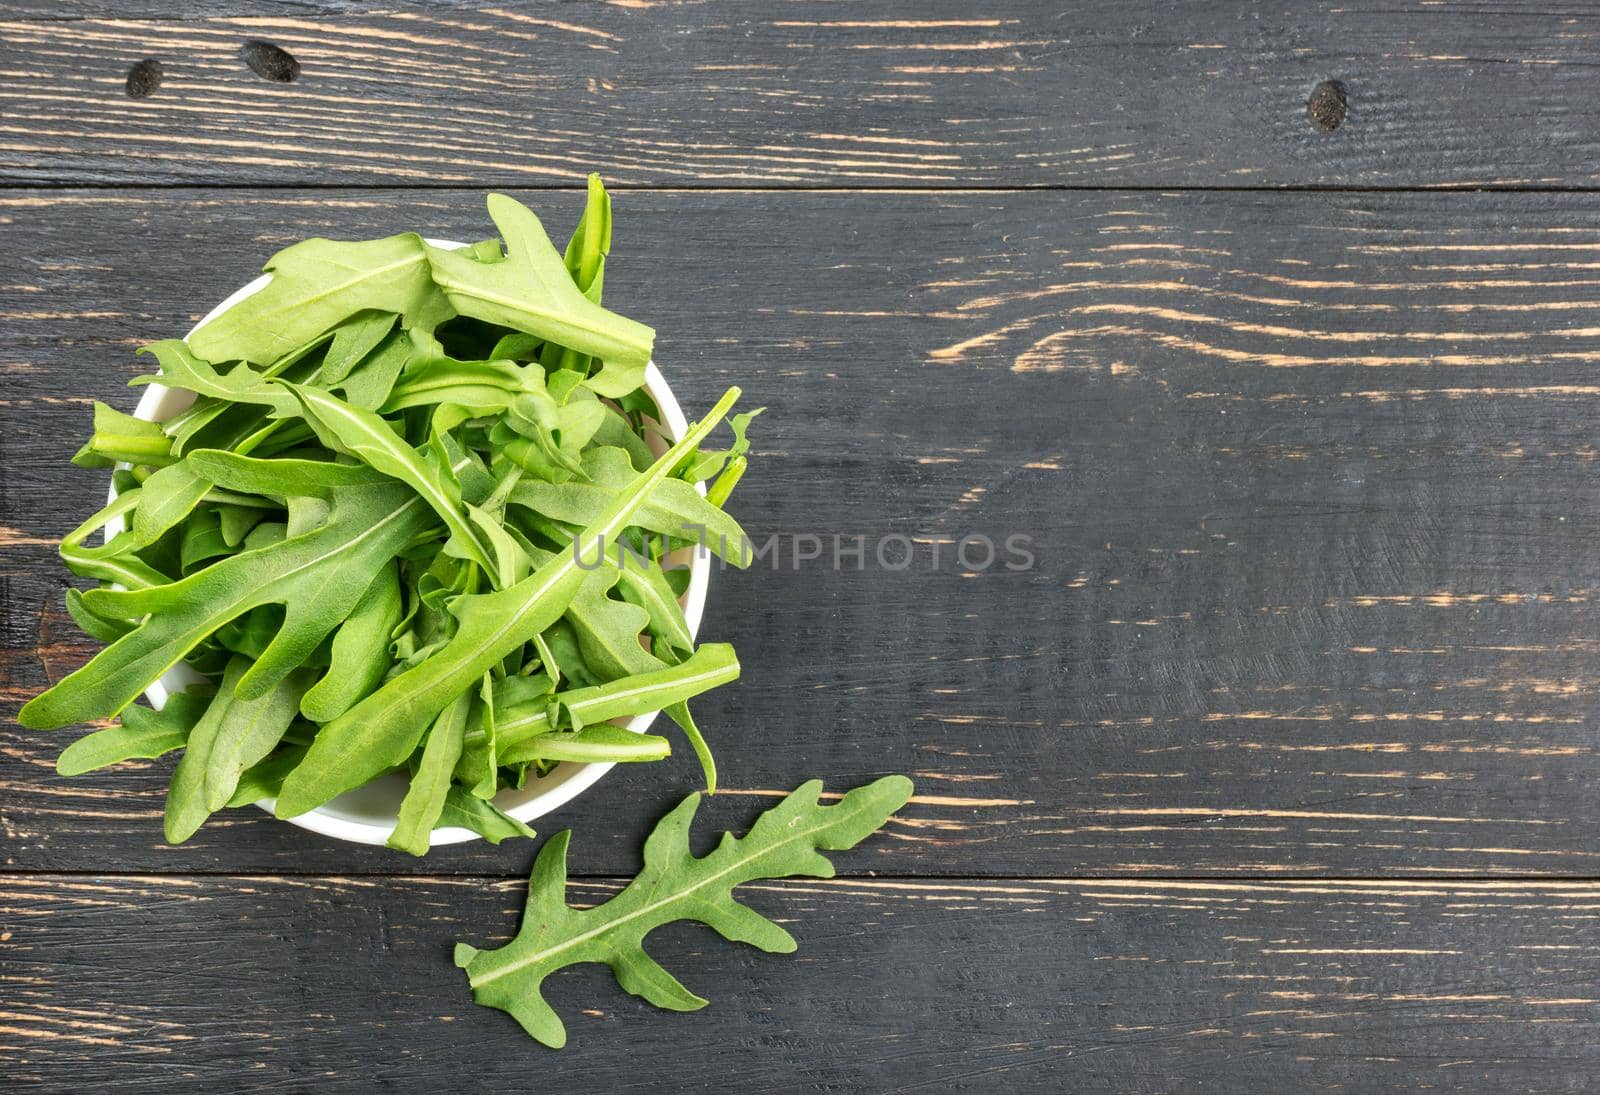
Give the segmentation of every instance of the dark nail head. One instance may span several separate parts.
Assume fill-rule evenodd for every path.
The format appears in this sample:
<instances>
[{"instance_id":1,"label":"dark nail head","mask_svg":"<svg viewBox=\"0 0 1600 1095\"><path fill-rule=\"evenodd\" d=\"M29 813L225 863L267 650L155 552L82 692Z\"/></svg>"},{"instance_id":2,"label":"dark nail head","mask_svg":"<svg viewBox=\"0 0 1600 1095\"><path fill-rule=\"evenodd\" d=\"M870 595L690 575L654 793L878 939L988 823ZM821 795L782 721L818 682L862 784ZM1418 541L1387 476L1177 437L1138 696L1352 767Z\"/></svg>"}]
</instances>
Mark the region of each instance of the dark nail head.
<instances>
[{"instance_id":1,"label":"dark nail head","mask_svg":"<svg viewBox=\"0 0 1600 1095\"><path fill-rule=\"evenodd\" d=\"M1321 132L1330 132L1338 128L1345 119L1347 110L1347 94L1345 86L1337 80L1328 80L1320 83L1313 89L1307 103L1306 110L1307 116L1312 125Z\"/></svg>"},{"instance_id":2,"label":"dark nail head","mask_svg":"<svg viewBox=\"0 0 1600 1095\"><path fill-rule=\"evenodd\" d=\"M275 44L259 40L249 40L241 47L240 55L253 72L264 79L275 82L289 83L295 81L300 72L299 62L289 53Z\"/></svg>"},{"instance_id":3,"label":"dark nail head","mask_svg":"<svg viewBox=\"0 0 1600 1095\"><path fill-rule=\"evenodd\" d=\"M159 88L163 75L162 67L158 59L148 58L135 63L128 71L125 87L127 95L134 99L141 99L149 96Z\"/></svg>"}]
</instances>

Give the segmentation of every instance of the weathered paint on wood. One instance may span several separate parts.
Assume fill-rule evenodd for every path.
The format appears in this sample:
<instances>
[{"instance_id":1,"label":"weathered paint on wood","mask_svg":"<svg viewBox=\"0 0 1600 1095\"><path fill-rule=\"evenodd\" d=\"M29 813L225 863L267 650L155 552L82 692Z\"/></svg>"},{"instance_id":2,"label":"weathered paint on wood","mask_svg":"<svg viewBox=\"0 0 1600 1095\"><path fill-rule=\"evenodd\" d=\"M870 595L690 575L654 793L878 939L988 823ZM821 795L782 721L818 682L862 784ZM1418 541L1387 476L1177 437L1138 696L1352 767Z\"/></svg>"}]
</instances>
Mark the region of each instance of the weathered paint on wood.
<instances>
[{"instance_id":1,"label":"weathered paint on wood","mask_svg":"<svg viewBox=\"0 0 1600 1095\"><path fill-rule=\"evenodd\" d=\"M818 774L843 787L891 770L914 774L921 794L872 868L922 874L1595 875L1600 773L1591 712L1599 631L1594 418L1600 201L1583 194L621 194L608 295L660 329L660 362L692 413L736 380L768 413L756 423L757 456L734 507L753 534L784 533L785 565L717 575L705 635L737 643L745 679L703 703L701 720L722 751L729 817L746 818L771 794ZM50 192L0 195L16 272L0 292L4 345L5 682L12 705L92 652L65 619L52 542L97 505L102 477L67 466L95 397L128 404L138 342L179 332L281 244L311 233L370 234L403 225L462 239L486 229L478 193ZM160 846L163 763L63 782L49 768L67 736L7 730L0 770L6 868L356 872L516 870L526 852L470 845L425 860L332 843L245 811L178 851ZM649 820L697 781L691 759L616 773L543 828L577 827L580 873L623 873ZM828 557L793 568L794 534L916 538L912 568L833 571ZM953 556L963 535L1031 535L1033 570L965 572ZM530 195L560 232L577 212L572 195Z\"/></svg>"},{"instance_id":2,"label":"weathered paint on wood","mask_svg":"<svg viewBox=\"0 0 1600 1095\"><path fill-rule=\"evenodd\" d=\"M1320 5L1102 0L1065 6L1038 0L863 3L799 2L424 5L386 12L376 3L161 0L9 0L0 29L6 61L0 81L0 181L67 183L574 185L592 168L625 185L742 186L1594 186L1600 154L1591 101L1600 34L1583 8L1450 4ZM291 52L302 68L294 84L264 82L239 59L242 43L264 38ZM163 64L161 88L136 101L125 93L129 68L147 57ZM1342 108L1307 112L1315 90L1338 85Z\"/></svg>"},{"instance_id":3,"label":"weathered paint on wood","mask_svg":"<svg viewBox=\"0 0 1600 1095\"><path fill-rule=\"evenodd\" d=\"M1592 1031L1600 1013L1600 887L1593 884L1392 882L1326 883L1003 880L810 881L741 887L742 899L785 922L800 941L796 956L766 956L695 927L675 926L650 936L651 954L712 1003L694 1015L662 1013L623 993L601 966L579 967L554 976L545 991L570 1028L570 1045L558 1055L531 1043L505 1014L476 1008L447 956L456 940L491 946L511 934L520 911L523 884L485 879L0 876L0 929L5 933L0 1068L14 1083L54 1092L460 1090L663 1091L1094 1092L1489 1091L1586 1091L1600 1061ZM601 901L615 886L602 880L571 887L574 903Z\"/></svg>"}]
</instances>

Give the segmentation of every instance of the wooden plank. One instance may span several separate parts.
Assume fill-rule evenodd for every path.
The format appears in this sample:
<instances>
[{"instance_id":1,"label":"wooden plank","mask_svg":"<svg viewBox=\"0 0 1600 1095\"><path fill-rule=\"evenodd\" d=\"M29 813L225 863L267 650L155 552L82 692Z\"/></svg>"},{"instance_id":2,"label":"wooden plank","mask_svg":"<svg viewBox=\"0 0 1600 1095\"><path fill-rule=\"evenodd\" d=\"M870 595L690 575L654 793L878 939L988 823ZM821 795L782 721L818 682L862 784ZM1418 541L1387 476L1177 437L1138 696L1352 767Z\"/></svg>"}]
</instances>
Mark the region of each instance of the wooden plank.
<instances>
[{"instance_id":1,"label":"wooden plank","mask_svg":"<svg viewBox=\"0 0 1600 1095\"><path fill-rule=\"evenodd\" d=\"M1567 194L794 194L713 192L620 195L608 297L660 329L659 359L692 414L736 380L758 406L757 458L734 507L754 535L814 533L919 539L913 568L833 571L830 559L717 575L705 636L737 643L746 677L703 704L702 721L721 750L730 817L746 818L775 792L817 775L843 787L891 770L915 774L922 792L882 869L943 874L1596 873L1600 770L1591 701L1600 618L1593 416L1600 198ZM3 463L4 686L13 705L90 654L62 615L50 543L96 506L102 478L67 466L94 397L128 404L138 341L177 333L283 243L313 233L364 234L405 226L466 239L486 229L476 193L94 192L0 194L14 270L0 289ZM320 871L517 871L527 849L456 848L425 860L336 845L248 812L178 851L159 846L163 764L61 782L49 770L63 736L7 729L0 740L5 867L22 869L204 869ZM648 822L697 782L691 760L620 773L543 827L577 827L580 873L623 873ZM953 542L974 533L1033 537L1033 570L963 572ZM546 194L530 198L564 232L575 200Z\"/></svg>"},{"instance_id":2,"label":"wooden plank","mask_svg":"<svg viewBox=\"0 0 1600 1095\"><path fill-rule=\"evenodd\" d=\"M1562 7L1485 8L1477 4L1322 5L1098 0L1065 8L1038 0L1009 0L975 9L956 0L855 3L749 0L717 4L514 5L494 3L373 11L390 5L242 0L225 7L181 0L125 5L93 0L12 0L0 29L8 50L0 103L0 181L50 183L572 185L593 168L626 185L843 186L1594 186L1600 143L1589 117L1600 38L1593 23ZM288 85L262 81L238 59L242 42L269 39L300 60L301 78ZM137 102L124 90L128 68L147 57L162 62L163 83ZM1340 85L1343 106L1307 114L1315 88Z\"/></svg>"},{"instance_id":3,"label":"wooden plank","mask_svg":"<svg viewBox=\"0 0 1600 1095\"><path fill-rule=\"evenodd\" d=\"M530 1073L587 1090L689 1092L737 1075L739 1090L1149 1092L1221 1089L1242 1095L1300 1090L1585 1091L1600 1062L1592 1032L1600 1013L1600 886L1547 884L863 881L762 884L740 890L750 904L784 921L801 942L796 956L767 956L682 925L651 935L651 954L712 1003L696 1015L660 1013L619 990L602 967L580 967L554 976L546 988L572 1039L559 1055L531 1044L506 1015L475 1007L448 956L455 940L493 946L513 931L523 884L444 880L8 876L0 879L0 921L8 935L0 1067L12 1081L51 1091L283 1091L449 1090L468 1074L476 1091L527 1091ZM574 886L574 902L603 900L612 884Z\"/></svg>"}]
</instances>

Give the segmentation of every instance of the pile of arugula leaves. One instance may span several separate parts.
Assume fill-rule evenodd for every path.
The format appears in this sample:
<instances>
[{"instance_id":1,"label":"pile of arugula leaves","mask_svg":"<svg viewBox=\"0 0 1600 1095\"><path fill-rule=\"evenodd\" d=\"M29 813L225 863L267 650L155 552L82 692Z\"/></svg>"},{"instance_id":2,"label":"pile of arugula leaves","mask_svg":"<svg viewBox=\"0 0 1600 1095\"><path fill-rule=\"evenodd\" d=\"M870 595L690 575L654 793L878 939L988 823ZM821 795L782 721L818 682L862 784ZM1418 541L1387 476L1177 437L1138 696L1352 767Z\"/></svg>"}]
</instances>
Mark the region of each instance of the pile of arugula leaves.
<instances>
[{"instance_id":1,"label":"pile of arugula leaves","mask_svg":"<svg viewBox=\"0 0 1600 1095\"><path fill-rule=\"evenodd\" d=\"M738 397L735 388L658 459L650 445L661 415L643 385L654 331L599 304L611 234L610 197L594 176L584 213L563 256L527 207L496 193L487 204L502 237L447 251L411 233L362 243L307 239L269 261L270 282L181 340L146 346L160 373L135 379L195 393L192 406L158 424L99 405L77 464L112 469L115 499L62 541L66 565L101 588L67 594L71 616L107 649L21 709L23 724L45 729L121 716L65 749L57 768L66 775L182 749L166 800L166 839L183 842L216 810L275 797L278 817L294 817L392 770L411 779L389 845L420 856L437 825L463 825L494 841L531 831L494 807L494 796L566 761L654 761L669 755L667 738L626 732L612 721L660 709L685 732L714 790L716 768L686 701L739 675L731 646L693 643L679 600L689 576L672 553L702 543L738 564L743 531L720 507L745 468L747 414L733 417L734 444L718 451L701 446ZM181 660L205 679L154 711L135 699ZM87 540L114 519L121 528L102 545Z\"/></svg>"},{"instance_id":2,"label":"pile of arugula leaves","mask_svg":"<svg viewBox=\"0 0 1600 1095\"><path fill-rule=\"evenodd\" d=\"M422 856L436 826L466 826L492 842L533 833L492 801L561 762L652 761L669 755L667 738L627 732L613 721L659 709L685 733L714 792L717 770L686 701L740 675L731 646L693 642L680 602L689 574L671 560L700 544L743 566L744 532L721 508L746 468L750 412L733 416L728 449L701 447L738 398L735 387L677 440L656 435L661 414L643 385L654 332L599 305L611 230L610 199L592 176L586 208L563 257L530 210L498 193L487 204L502 237L447 251L412 233L369 242L302 241L271 259L269 283L180 340L148 346L160 373L136 379L194 393L191 406L158 424L96 404L93 435L74 462L113 471L113 500L61 541L65 564L100 588L67 592L67 609L84 631L110 645L21 710L20 722L38 729L117 718L66 747L56 765L63 776L180 751L165 806L166 839L182 843L214 812L274 798L278 817L294 817L391 771L410 777L389 846ZM607 963L624 989L662 1008L691 1011L706 1004L652 959L642 945L652 929L685 918L772 953L793 951L793 936L731 895L750 880L834 873L822 851L848 849L881 827L912 795L910 780L890 775L823 805L820 781L807 783L703 858L692 855L687 833L701 796L693 793L657 825L644 847L642 873L607 903L581 910L565 905L567 832L548 840L535 862L523 925L511 943L489 951L459 943L455 957L479 1003L506 1011L536 1040L559 1049L567 1033L540 991L547 976L577 962ZM136 698L181 661L204 680L153 709Z\"/></svg>"}]
</instances>

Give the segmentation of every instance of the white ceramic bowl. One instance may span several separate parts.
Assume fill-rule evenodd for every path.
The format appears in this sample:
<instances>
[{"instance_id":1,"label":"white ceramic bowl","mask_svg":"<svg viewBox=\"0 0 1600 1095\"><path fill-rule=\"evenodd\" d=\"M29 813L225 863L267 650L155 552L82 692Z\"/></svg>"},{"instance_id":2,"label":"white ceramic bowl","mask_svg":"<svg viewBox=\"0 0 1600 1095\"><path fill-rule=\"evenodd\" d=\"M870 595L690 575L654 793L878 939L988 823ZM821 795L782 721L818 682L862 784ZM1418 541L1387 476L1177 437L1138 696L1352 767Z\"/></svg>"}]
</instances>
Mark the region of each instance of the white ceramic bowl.
<instances>
[{"instance_id":1,"label":"white ceramic bowl","mask_svg":"<svg viewBox=\"0 0 1600 1095\"><path fill-rule=\"evenodd\" d=\"M403 778L393 773L340 796L315 809L288 820L297 826L343 840L382 846L392 832L407 785ZM609 763L562 763L541 779L530 779L521 790L503 790L494 800L497 807L524 823L557 809L593 785L613 766ZM697 547L689 558L690 582L681 601L691 636L698 632L708 587L711 556ZM193 401L192 393L153 384L147 387L134 413L140 419L160 422L186 408ZM688 424L671 390L653 362L646 369L645 387L662 413L665 432L672 438L681 437ZM152 685L145 694L154 708L162 708L168 695L203 679L182 662ZM267 285L272 275L265 274L234 292L198 322L190 334L219 314ZM433 830L431 845L453 844L478 839L477 834L465 828L445 827ZM633 732L644 733L660 712L636 716L624 725ZM113 537L124 528L120 518L106 524L105 537ZM462 243L429 239L430 245L457 249ZM275 801L266 798L256 804L271 813ZM668 446L652 437L652 447L659 455Z\"/></svg>"}]
</instances>

